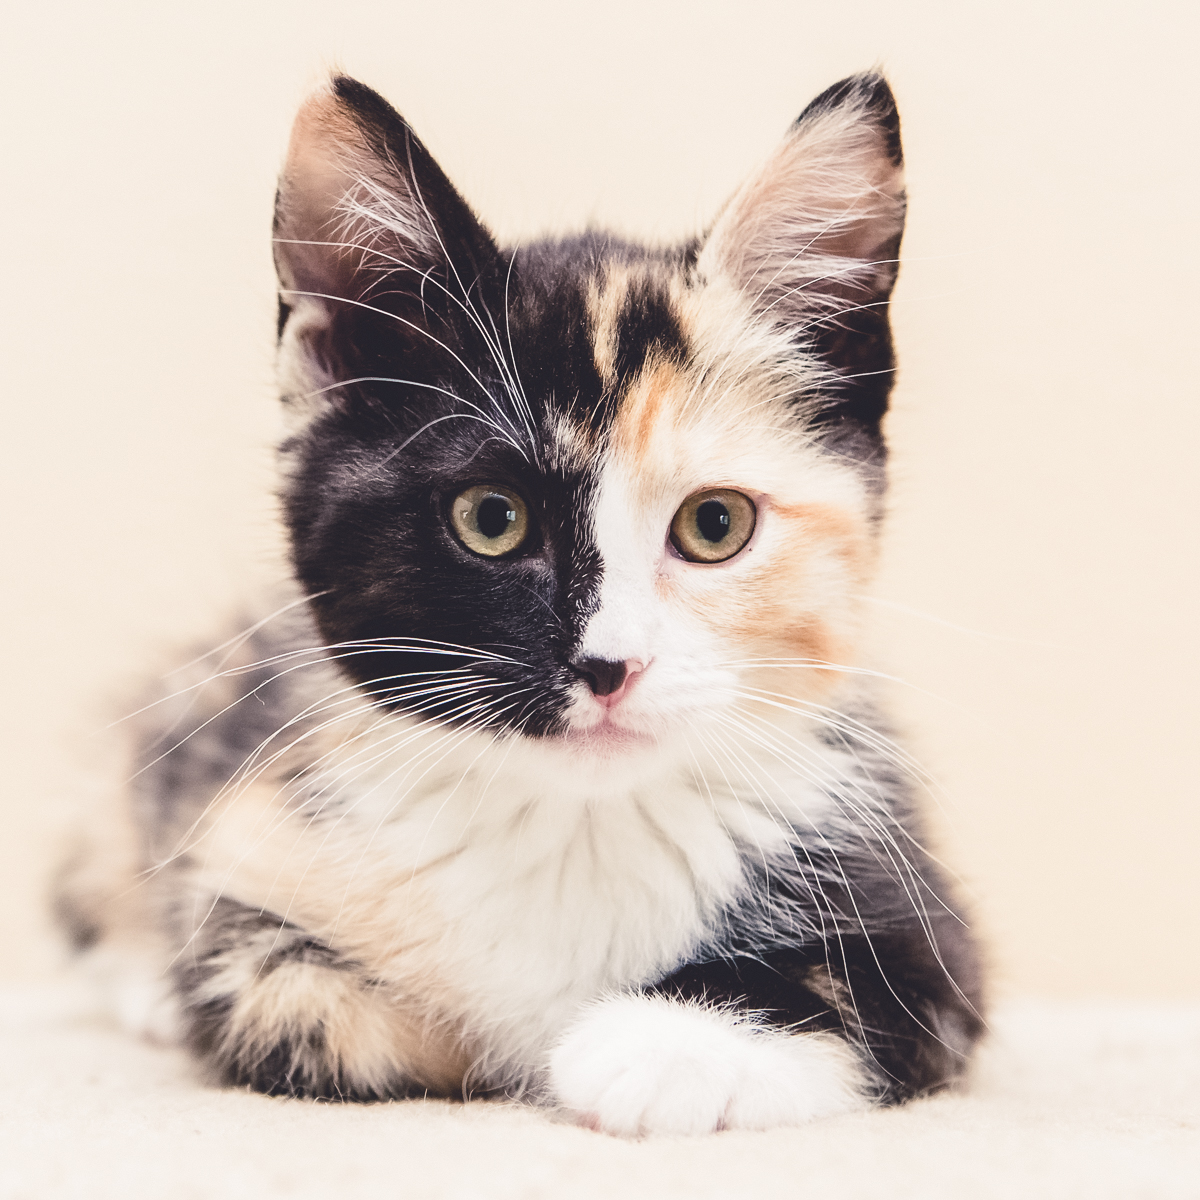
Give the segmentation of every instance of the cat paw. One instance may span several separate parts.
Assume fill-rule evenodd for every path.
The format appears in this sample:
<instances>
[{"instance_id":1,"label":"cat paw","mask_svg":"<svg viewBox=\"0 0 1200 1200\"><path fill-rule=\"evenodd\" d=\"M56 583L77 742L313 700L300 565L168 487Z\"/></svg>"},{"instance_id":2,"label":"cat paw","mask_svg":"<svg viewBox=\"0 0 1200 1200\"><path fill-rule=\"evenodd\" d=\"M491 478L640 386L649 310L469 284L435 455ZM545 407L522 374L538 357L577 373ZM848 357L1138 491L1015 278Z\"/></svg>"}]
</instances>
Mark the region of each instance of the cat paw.
<instances>
[{"instance_id":1,"label":"cat paw","mask_svg":"<svg viewBox=\"0 0 1200 1200\"><path fill-rule=\"evenodd\" d=\"M549 1079L554 1097L582 1123L614 1135L637 1136L651 1133L695 1135L722 1129L762 1129L799 1124L866 1106L863 1072L850 1046L835 1037L815 1034L787 1035L726 1011L658 996L631 995L595 1003L565 1034L551 1055Z\"/></svg>"}]
</instances>

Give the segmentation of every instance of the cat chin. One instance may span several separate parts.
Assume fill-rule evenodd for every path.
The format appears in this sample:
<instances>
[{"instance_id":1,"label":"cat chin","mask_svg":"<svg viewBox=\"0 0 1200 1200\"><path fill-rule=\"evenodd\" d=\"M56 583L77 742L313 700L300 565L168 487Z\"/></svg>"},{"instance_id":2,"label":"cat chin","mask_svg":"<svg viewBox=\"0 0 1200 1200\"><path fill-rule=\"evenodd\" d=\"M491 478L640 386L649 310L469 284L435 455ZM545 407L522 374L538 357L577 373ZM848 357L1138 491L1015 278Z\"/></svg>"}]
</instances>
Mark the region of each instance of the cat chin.
<instances>
[{"instance_id":1,"label":"cat chin","mask_svg":"<svg viewBox=\"0 0 1200 1200\"><path fill-rule=\"evenodd\" d=\"M587 728L573 728L561 734L553 735L547 740L580 755L605 759L616 758L655 749L659 741L648 733L621 727L606 719L595 725Z\"/></svg>"}]
</instances>

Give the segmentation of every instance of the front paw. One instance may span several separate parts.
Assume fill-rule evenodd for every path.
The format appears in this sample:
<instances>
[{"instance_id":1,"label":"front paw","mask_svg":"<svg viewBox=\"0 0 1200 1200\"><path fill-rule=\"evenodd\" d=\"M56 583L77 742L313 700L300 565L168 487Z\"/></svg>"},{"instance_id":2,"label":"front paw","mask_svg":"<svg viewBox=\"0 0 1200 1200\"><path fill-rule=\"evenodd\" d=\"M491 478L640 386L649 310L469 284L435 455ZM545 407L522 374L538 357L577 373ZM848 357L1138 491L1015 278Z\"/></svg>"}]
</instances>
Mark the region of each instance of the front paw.
<instances>
[{"instance_id":1,"label":"front paw","mask_svg":"<svg viewBox=\"0 0 1200 1200\"><path fill-rule=\"evenodd\" d=\"M596 1003L570 1027L550 1057L550 1085L555 1098L583 1123L613 1134L634 1136L651 1133L699 1134L721 1129L761 1129L797 1124L863 1106L863 1073L851 1048L837 1037L813 1034L790 1035L763 1027L727 1011L655 996L630 995Z\"/></svg>"}]
</instances>

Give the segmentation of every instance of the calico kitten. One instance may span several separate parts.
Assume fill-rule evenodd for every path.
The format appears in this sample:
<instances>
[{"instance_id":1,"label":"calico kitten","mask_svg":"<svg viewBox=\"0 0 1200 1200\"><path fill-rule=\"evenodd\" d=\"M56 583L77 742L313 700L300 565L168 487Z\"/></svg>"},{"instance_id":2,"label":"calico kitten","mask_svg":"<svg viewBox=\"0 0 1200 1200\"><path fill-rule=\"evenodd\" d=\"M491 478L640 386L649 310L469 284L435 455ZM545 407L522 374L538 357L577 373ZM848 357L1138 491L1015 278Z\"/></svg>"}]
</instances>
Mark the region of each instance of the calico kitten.
<instances>
[{"instance_id":1,"label":"calico kitten","mask_svg":"<svg viewBox=\"0 0 1200 1200\"><path fill-rule=\"evenodd\" d=\"M888 311L905 211L898 113L883 78L863 74L818 96L703 237L669 250L647 248L599 233L505 249L496 245L404 121L366 86L338 77L300 111L276 202L280 380L291 427L280 453L296 590L135 718L139 769L125 797L95 815L89 845L67 876L60 905L80 946L110 973L129 1017L186 1042L216 1080L277 1094L364 1100L425 1094L522 1093L616 1134L772 1127L929 1092L959 1077L981 1028L977 957L939 869L922 847L907 758L881 730L869 671L858 666L862 597L874 565L886 457L880 431L894 370Z\"/></svg>"}]
</instances>

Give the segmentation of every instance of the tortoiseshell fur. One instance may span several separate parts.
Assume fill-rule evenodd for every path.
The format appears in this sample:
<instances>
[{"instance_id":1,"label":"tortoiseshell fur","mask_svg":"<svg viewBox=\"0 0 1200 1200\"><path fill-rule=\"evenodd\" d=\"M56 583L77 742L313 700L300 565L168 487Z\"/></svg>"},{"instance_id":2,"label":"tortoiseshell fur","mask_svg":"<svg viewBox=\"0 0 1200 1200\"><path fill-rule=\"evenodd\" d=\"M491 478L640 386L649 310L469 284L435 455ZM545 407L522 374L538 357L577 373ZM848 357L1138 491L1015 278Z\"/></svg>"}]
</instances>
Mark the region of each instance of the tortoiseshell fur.
<instances>
[{"instance_id":1,"label":"tortoiseshell fur","mask_svg":"<svg viewBox=\"0 0 1200 1200\"><path fill-rule=\"evenodd\" d=\"M888 85L866 74L822 94L701 238L674 250L647 249L600 233L506 249L497 246L400 117L363 85L340 77L301 110L276 204L281 386L292 425L280 453L295 576L242 636L197 663L131 723L136 782L93 818L62 891L62 914L134 1023L185 1040L215 1080L279 1094L355 1100L497 1091L527 1095L615 1133L769 1127L925 1093L958 1079L982 1028L977 955L941 870L922 846L910 761L887 735L861 655L863 591L873 570L884 481L883 419L894 366L887 315L905 211L898 117ZM755 505L754 535L727 562L687 562L669 536L673 513L701 488L735 488ZM530 528L518 550L494 559L471 551L455 533L449 506L478 483L523 497Z\"/></svg>"}]
</instances>

